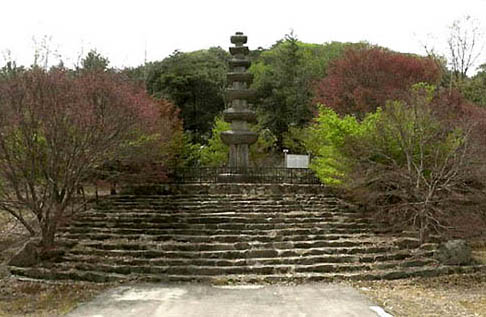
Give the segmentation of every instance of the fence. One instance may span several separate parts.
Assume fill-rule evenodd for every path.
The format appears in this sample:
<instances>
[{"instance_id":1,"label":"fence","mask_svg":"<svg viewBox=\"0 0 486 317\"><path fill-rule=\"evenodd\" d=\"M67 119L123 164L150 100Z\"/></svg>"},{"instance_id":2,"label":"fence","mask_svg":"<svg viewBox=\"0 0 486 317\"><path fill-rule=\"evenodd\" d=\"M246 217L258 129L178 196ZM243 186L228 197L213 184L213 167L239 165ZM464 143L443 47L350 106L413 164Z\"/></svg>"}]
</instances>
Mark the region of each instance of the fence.
<instances>
[{"instance_id":1,"label":"fence","mask_svg":"<svg viewBox=\"0 0 486 317\"><path fill-rule=\"evenodd\" d=\"M236 168L223 167L219 168L182 168L174 170L169 177L172 182L179 183L232 183L236 182L249 183L271 183L308 184L320 184L320 182L312 170L303 168Z\"/></svg>"}]
</instances>

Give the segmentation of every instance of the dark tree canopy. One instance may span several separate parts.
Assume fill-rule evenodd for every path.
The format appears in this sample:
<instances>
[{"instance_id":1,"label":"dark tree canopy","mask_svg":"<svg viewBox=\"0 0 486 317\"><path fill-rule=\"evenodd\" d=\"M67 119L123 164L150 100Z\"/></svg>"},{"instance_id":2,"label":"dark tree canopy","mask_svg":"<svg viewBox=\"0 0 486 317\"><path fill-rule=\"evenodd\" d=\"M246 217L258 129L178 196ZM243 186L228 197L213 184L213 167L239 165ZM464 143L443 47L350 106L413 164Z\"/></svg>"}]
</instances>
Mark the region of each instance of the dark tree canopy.
<instances>
[{"instance_id":1,"label":"dark tree canopy","mask_svg":"<svg viewBox=\"0 0 486 317\"><path fill-rule=\"evenodd\" d=\"M221 48L211 48L207 50L203 50L187 53L176 51L169 57L160 62L155 62L147 65L147 73L146 84L148 92L155 97L168 99L180 108L180 114L184 124L184 130L190 132L198 142L204 142L209 136L214 117L224 109L224 89L226 84L227 62L229 54Z\"/></svg>"}]
</instances>

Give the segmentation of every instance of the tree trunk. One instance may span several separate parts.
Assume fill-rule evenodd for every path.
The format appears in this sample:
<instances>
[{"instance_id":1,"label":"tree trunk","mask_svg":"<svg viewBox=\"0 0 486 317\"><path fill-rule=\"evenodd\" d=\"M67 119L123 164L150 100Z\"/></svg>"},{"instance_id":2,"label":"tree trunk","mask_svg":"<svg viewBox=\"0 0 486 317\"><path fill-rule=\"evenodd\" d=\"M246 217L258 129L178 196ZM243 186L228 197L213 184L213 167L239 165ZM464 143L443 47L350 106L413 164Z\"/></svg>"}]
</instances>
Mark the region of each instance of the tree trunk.
<instances>
[{"instance_id":1,"label":"tree trunk","mask_svg":"<svg viewBox=\"0 0 486 317\"><path fill-rule=\"evenodd\" d=\"M57 221L55 220L50 220L49 222L42 225L41 246L42 250L40 251L43 253L53 249L54 248L55 240L55 234L57 230Z\"/></svg>"},{"instance_id":2,"label":"tree trunk","mask_svg":"<svg viewBox=\"0 0 486 317\"><path fill-rule=\"evenodd\" d=\"M420 222L419 237L420 245L424 244L424 243L428 242L429 236L428 219L424 216L422 216Z\"/></svg>"}]
</instances>

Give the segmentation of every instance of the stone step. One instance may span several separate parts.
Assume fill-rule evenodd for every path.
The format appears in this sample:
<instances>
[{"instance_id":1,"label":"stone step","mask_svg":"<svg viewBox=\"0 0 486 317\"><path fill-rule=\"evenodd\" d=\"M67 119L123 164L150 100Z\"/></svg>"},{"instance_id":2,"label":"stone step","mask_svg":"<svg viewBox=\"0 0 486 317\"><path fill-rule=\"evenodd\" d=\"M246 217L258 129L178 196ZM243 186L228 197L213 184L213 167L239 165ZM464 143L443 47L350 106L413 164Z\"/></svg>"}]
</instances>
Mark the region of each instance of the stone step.
<instances>
[{"instance_id":1,"label":"stone step","mask_svg":"<svg viewBox=\"0 0 486 317\"><path fill-rule=\"evenodd\" d=\"M341 203L343 201L331 195L318 195L308 194L310 195L300 194L266 195L252 195L230 194L215 195L207 194L187 194L185 195L146 195L128 196L118 195L108 196L103 199L103 202L109 203L110 202L143 202L164 201L182 201L201 200L214 201L218 200L235 201L272 201L276 200L281 201L293 201L297 200L312 201L324 201L332 203L337 202Z\"/></svg>"},{"instance_id":2,"label":"stone step","mask_svg":"<svg viewBox=\"0 0 486 317\"><path fill-rule=\"evenodd\" d=\"M317 211L290 211L284 212L266 211L252 212L251 210L235 211L217 211L209 212L196 210L188 211L170 211L166 210L154 211L145 211L129 210L121 211L111 210L107 212L95 210L92 210L77 214L77 219L104 218L102 219L133 218L140 218L155 219L160 217L199 218L204 217L211 218L232 217L248 219L271 218L279 218L292 220L302 218L340 219L346 220L353 219L351 220L369 221L369 218L362 215L332 211L319 210Z\"/></svg>"},{"instance_id":3,"label":"stone step","mask_svg":"<svg viewBox=\"0 0 486 317\"><path fill-rule=\"evenodd\" d=\"M212 212L198 210L186 211L154 210L150 211L140 210L124 210L126 211L114 210L106 211L92 210L77 214L79 219L97 217L108 219L124 218L128 217L139 218L176 217L206 217L210 218L229 217L239 217L247 219L255 219L269 217L290 219L296 219L308 217L312 217L326 219L330 218L351 219L358 219L364 221L370 221L368 217L354 213L348 213L337 211L316 210L318 211L299 210L279 212L264 210L255 212L247 209L240 211L227 211L210 211Z\"/></svg>"},{"instance_id":4,"label":"stone step","mask_svg":"<svg viewBox=\"0 0 486 317\"><path fill-rule=\"evenodd\" d=\"M361 274L376 270L388 270L401 268L405 270L413 267L430 265L431 261L414 261L409 264L405 261L389 261L383 262L378 265L371 263L345 263L298 265L285 265L281 264L268 266L264 265L222 266L217 266L183 265L179 266L133 265L118 265L83 263L60 263L39 268L49 269L52 271L70 271L74 270L92 272L101 272L113 275L121 275L144 274L197 276L244 275L257 275L292 274L307 273L307 274L326 273L361 272Z\"/></svg>"},{"instance_id":5,"label":"stone step","mask_svg":"<svg viewBox=\"0 0 486 317\"><path fill-rule=\"evenodd\" d=\"M389 269L399 267L403 263L399 261L385 261L378 264L370 263L322 263L306 265L288 265L284 264L264 265L263 264L251 265L246 264L241 266L203 266L199 265L163 266L149 265L145 266L129 265L112 265L101 263L83 263L79 262L47 264L54 269L65 270L71 268L84 271L100 271L108 273L121 274L129 274L133 273L146 274L191 275L208 275L243 274L274 274L311 273L331 273L342 272L365 271L370 271L374 269ZM430 264L430 261L419 262L415 261L412 263L417 266ZM404 267L410 267L408 264Z\"/></svg>"},{"instance_id":6,"label":"stone step","mask_svg":"<svg viewBox=\"0 0 486 317\"><path fill-rule=\"evenodd\" d=\"M287 257L299 257L321 255L341 255L382 253L395 251L399 250L394 246L372 247L321 247L303 248L299 249L295 248L279 249L269 248L234 250L198 250L193 247L188 245L187 249L159 250L155 249L143 250L131 250L86 248L74 248L69 250L69 254L80 255L93 255L111 257L125 257L150 259L161 258L201 258L224 259L252 259L278 257L282 258Z\"/></svg>"},{"instance_id":7,"label":"stone step","mask_svg":"<svg viewBox=\"0 0 486 317\"><path fill-rule=\"evenodd\" d=\"M330 241L320 240L308 240L294 241L279 241L263 242L253 241L247 242L227 243L216 241L207 243L179 242L171 240L164 242L156 242L142 241L128 242L106 241L100 242L84 241L79 243L77 247L82 248L91 248L105 250L133 250L182 251L223 251L265 249L276 249L280 250L287 249L333 248L349 248L353 247L366 248L386 247L390 248L398 248L392 244L378 246L374 241L364 241L334 240Z\"/></svg>"},{"instance_id":8,"label":"stone step","mask_svg":"<svg viewBox=\"0 0 486 317\"><path fill-rule=\"evenodd\" d=\"M346 223L338 222L336 223L323 221L321 222L293 222L283 223L279 222L275 223L271 222L266 223L236 222L231 221L218 223L194 223L186 222L181 220L181 222L167 222L157 223L126 221L116 221L112 222L100 221L85 222L75 220L65 227L68 231L74 228L109 228L115 230L140 229L149 231L152 230L175 229L185 229L200 230L204 229L215 230L221 229L230 230L275 230L297 228L317 228L333 230L347 230L350 232L358 232L371 229L368 224L358 223Z\"/></svg>"},{"instance_id":9,"label":"stone step","mask_svg":"<svg viewBox=\"0 0 486 317\"><path fill-rule=\"evenodd\" d=\"M233 218L229 217L223 218L194 217L190 218L181 217L133 218L124 217L122 218L113 218L92 217L88 218L78 218L65 227L83 227L88 226L100 228L108 227L129 228L138 228L141 224L145 228L152 228L161 229L170 227L175 229L178 228L232 228L237 229L242 228L246 228L250 225L256 229L264 229L273 228L277 229L284 228L291 226L300 227L327 227L332 226L336 228L349 228L353 229L366 228L374 228L375 226L367 222L350 219L345 220L341 219L303 218L295 219L273 218L272 217L251 219L235 217Z\"/></svg>"},{"instance_id":10,"label":"stone step","mask_svg":"<svg viewBox=\"0 0 486 317\"><path fill-rule=\"evenodd\" d=\"M296 195L292 194L282 195L239 195L235 194L223 195L199 194L193 194L191 195L165 195L143 196L119 196L115 195L106 197L102 201L107 203L120 201L125 202L142 201L142 202L165 201L189 201L193 200L222 201L272 201L276 200L281 201L294 201L298 200L313 201L322 201L343 203L342 199L328 195Z\"/></svg>"},{"instance_id":11,"label":"stone step","mask_svg":"<svg viewBox=\"0 0 486 317\"><path fill-rule=\"evenodd\" d=\"M132 235L159 236L168 234L201 235L236 235L240 234L269 235L276 235L278 236L292 234L319 234L323 235L330 234L336 234L349 235L379 233L379 229L362 228L358 229L346 228L337 228L329 227L325 228L319 227L293 227L289 226L284 228L276 228L256 229L250 226L239 229L242 226L237 226L237 228L210 228L202 226L195 228L191 226L187 226L184 228L167 228L163 229L155 228L132 228L98 227L91 227L87 225L80 224L80 227L68 227L64 230L72 234L89 234L87 233L105 234L109 233L119 235Z\"/></svg>"},{"instance_id":12,"label":"stone step","mask_svg":"<svg viewBox=\"0 0 486 317\"><path fill-rule=\"evenodd\" d=\"M177 275L155 274L138 274L132 273L129 275L106 273L98 271L83 271L70 268L65 270L56 270L37 267L33 268L20 268L14 267L10 268L12 274L21 277L25 277L37 279L88 281L100 283L114 281L163 282L203 282L212 283L219 285L241 283L280 283L331 282L341 280L389 280L414 277L430 277L448 274L468 274L478 272L486 272L486 265L464 266L432 266L428 265L423 267L394 268L386 270L359 271L351 272L314 273L310 272L286 274L270 274L262 275L248 274L203 275Z\"/></svg>"},{"instance_id":13,"label":"stone step","mask_svg":"<svg viewBox=\"0 0 486 317\"><path fill-rule=\"evenodd\" d=\"M292 235L292 232L286 235L281 235L273 234L263 235L258 233L254 234L218 235L203 235L198 231L193 231L192 234L185 234L181 233L157 235L152 236L135 234L127 235L119 235L111 233L77 233L75 234L67 232L58 234L56 239L75 243L87 240L103 241L107 240L122 241L133 241L141 243L149 243L155 241L176 241L181 242L204 243L224 242L227 243L250 242L271 242L294 241L310 240L325 241L334 241L338 240L351 243L362 244L374 243L376 241L382 239L390 239L390 237L380 238L373 234L356 234L352 235L334 234L296 234Z\"/></svg>"},{"instance_id":14,"label":"stone step","mask_svg":"<svg viewBox=\"0 0 486 317\"><path fill-rule=\"evenodd\" d=\"M291 202L289 203L298 202L325 202L331 204L344 204L343 200L327 196L298 196L294 195L278 196L244 196L240 195L224 196L215 196L200 194L202 195L172 196L164 195L148 197L125 197L127 198L119 197L109 197L101 202L106 204L113 203L144 203L148 204L160 202L189 202L196 201L219 202L241 202L245 203L264 202L272 202L276 201L281 202Z\"/></svg>"},{"instance_id":15,"label":"stone step","mask_svg":"<svg viewBox=\"0 0 486 317\"><path fill-rule=\"evenodd\" d=\"M52 268L38 267L27 268L15 267L9 267L10 272L15 276L32 279L45 280L61 280L82 281L86 281L98 283L118 282L122 282L128 279L127 275L116 274L99 271L82 271L70 268L63 270L56 270Z\"/></svg>"},{"instance_id":16,"label":"stone step","mask_svg":"<svg viewBox=\"0 0 486 317\"><path fill-rule=\"evenodd\" d=\"M337 211L351 215L357 214L355 211L345 210L339 207L331 207L327 204L319 205L311 205L307 206L303 205L282 206L273 204L274 205L227 205L221 204L209 205L205 205L198 203L190 205L187 204L183 205L172 204L156 206L154 205L149 206L120 204L121 205L113 205L102 207L95 207L98 211L107 213L112 212L125 212L129 211L148 212L160 211L179 212L184 211L195 212L213 212L213 213L230 211L239 212L275 212L284 213L296 211L314 211L318 212L322 211L333 212L337 212Z\"/></svg>"},{"instance_id":17,"label":"stone step","mask_svg":"<svg viewBox=\"0 0 486 317\"><path fill-rule=\"evenodd\" d=\"M35 278L81 279L99 282L136 280L157 281L185 281L196 280L215 281L228 279L277 281L282 280L321 280L345 277L370 279L379 276L398 277L404 274L420 274L422 268L431 268L435 262L431 259L435 246L416 250L409 249L416 243L416 239L394 238L363 214L355 211L342 201L327 194L295 194L254 196L230 194L189 194L181 195L114 196L102 201L92 209L78 215L73 221L62 227L57 237L64 255L55 262L45 262L31 269L12 268L12 273Z\"/></svg>"},{"instance_id":18,"label":"stone step","mask_svg":"<svg viewBox=\"0 0 486 317\"><path fill-rule=\"evenodd\" d=\"M130 216L140 215L143 217L148 217L162 215L172 216L177 215L182 215L190 217L197 215L210 217L225 216L231 216L235 215L243 217L263 217L266 215L271 215L281 217L287 216L296 218L300 216L338 217L351 218L370 219L365 215L352 212L347 212L337 209L333 210L322 208L317 208L313 209L307 208L303 209L271 210L263 208L259 209L245 208L238 209L238 208L204 209L197 208L185 209L186 210L165 208L157 209L139 209L133 208L121 209L91 210L79 214L79 216L86 215L86 216L97 215L101 217Z\"/></svg>"},{"instance_id":19,"label":"stone step","mask_svg":"<svg viewBox=\"0 0 486 317\"><path fill-rule=\"evenodd\" d=\"M408 251L399 251L392 253L358 254L352 255L323 255L276 258L240 259L187 258L165 258L147 259L120 257L97 256L92 254L68 254L63 257L63 262L94 263L100 263L113 265L156 266L178 266L191 265L223 267L230 266L241 266L248 265L252 266L259 265L304 265L323 264L352 263L374 263L379 266L376 262L396 261L407 260L399 265L404 266L415 266L424 265L424 263L431 263L431 257L434 252L428 251L418 252L412 253Z\"/></svg>"}]
</instances>

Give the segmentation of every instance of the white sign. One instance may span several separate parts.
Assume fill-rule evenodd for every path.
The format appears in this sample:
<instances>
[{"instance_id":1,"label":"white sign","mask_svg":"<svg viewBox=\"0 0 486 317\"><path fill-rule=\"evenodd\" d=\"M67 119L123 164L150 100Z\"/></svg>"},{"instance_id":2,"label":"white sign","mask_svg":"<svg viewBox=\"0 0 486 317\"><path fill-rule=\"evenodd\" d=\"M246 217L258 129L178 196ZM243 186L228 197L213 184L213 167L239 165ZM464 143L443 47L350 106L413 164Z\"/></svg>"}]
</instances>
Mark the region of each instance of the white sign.
<instances>
[{"instance_id":1,"label":"white sign","mask_svg":"<svg viewBox=\"0 0 486 317\"><path fill-rule=\"evenodd\" d=\"M285 164L287 168L308 168L309 164L309 155L303 155L287 154L285 157L286 160Z\"/></svg>"}]
</instances>

